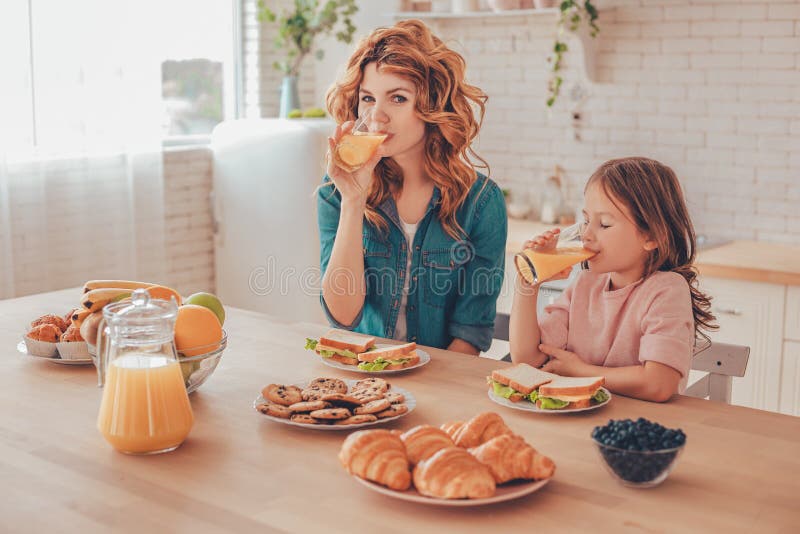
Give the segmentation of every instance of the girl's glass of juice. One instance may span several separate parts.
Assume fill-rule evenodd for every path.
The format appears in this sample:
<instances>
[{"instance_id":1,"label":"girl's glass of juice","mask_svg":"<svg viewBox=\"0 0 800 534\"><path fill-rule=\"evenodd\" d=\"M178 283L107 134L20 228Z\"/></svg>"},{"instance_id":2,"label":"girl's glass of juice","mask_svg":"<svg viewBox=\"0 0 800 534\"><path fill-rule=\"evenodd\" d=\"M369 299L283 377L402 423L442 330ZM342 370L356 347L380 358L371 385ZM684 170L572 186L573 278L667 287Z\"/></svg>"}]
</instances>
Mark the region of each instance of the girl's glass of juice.
<instances>
[{"instance_id":1,"label":"girl's glass of juice","mask_svg":"<svg viewBox=\"0 0 800 534\"><path fill-rule=\"evenodd\" d=\"M550 248L540 249L526 249L515 255L514 261L518 272L525 281L532 285L541 283L552 278L562 271L577 264L581 263L591 258L596 253L585 248L582 242L582 234L584 227L584 223L577 223L560 231L556 245Z\"/></svg>"}]
</instances>

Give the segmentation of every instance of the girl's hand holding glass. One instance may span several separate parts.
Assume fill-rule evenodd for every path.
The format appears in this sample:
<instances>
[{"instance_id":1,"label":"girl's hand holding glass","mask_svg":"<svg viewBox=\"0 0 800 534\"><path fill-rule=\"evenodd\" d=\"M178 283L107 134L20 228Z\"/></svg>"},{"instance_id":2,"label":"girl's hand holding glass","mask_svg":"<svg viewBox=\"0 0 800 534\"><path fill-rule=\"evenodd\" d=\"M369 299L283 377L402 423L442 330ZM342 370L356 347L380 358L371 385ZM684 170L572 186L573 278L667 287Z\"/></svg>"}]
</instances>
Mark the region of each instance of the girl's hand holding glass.
<instances>
[{"instance_id":1,"label":"girl's hand holding glass","mask_svg":"<svg viewBox=\"0 0 800 534\"><path fill-rule=\"evenodd\" d=\"M558 229L549 230L525 243L524 250L515 256L515 264L521 278L530 285L536 286L545 281L564 279L568 278L572 270L573 266L590 258L596 253L583 246L582 237L583 223L578 223L562 230Z\"/></svg>"}]
</instances>

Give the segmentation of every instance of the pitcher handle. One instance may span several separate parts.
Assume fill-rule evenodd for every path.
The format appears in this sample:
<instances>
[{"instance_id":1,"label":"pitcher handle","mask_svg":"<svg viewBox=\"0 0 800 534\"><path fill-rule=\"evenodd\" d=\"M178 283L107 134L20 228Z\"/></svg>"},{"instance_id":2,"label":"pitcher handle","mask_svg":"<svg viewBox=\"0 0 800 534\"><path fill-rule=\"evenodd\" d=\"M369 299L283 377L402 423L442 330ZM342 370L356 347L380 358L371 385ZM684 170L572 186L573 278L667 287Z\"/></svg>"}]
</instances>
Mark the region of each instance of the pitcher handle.
<instances>
[{"instance_id":1,"label":"pitcher handle","mask_svg":"<svg viewBox=\"0 0 800 534\"><path fill-rule=\"evenodd\" d=\"M110 331L109 327L105 325L105 321L104 320L97 337L100 338L100 334L102 334L102 339L98 339L97 354L98 387L103 387L105 379L105 371L107 364L107 355L109 351L110 336L109 335Z\"/></svg>"}]
</instances>

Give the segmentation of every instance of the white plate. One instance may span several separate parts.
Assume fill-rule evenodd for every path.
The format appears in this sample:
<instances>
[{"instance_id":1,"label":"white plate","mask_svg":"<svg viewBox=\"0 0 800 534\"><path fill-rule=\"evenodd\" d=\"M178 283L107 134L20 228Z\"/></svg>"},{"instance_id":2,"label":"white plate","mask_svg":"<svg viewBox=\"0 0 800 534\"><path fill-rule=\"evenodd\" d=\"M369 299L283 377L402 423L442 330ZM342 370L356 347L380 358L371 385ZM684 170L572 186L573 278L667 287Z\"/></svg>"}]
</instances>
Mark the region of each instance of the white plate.
<instances>
[{"instance_id":1,"label":"white plate","mask_svg":"<svg viewBox=\"0 0 800 534\"><path fill-rule=\"evenodd\" d=\"M408 410L403 414L394 417L379 419L376 421L358 424L346 425L320 424L314 424L300 423L286 419L265 414L258 412L262 415L273 421L288 425L317 430L338 431L347 431L364 427L379 425L399 419L411 413L416 408L416 399L408 390L392 385L389 391L400 393L404 395L405 399L403 403L407 406ZM260 404L267 401L260 394L255 400L253 404L254 410ZM356 380L343 380L348 386L348 392L356 382ZM303 388L308 384L306 383L295 383L296 386Z\"/></svg>"},{"instance_id":2,"label":"white plate","mask_svg":"<svg viewBox=\"0 0 800 534\"><path fill-rule=\"evenodd\" d=\"M412 366L400 369L377 371L368 371L359 369L357 365L350 365L342 363L341 362L322 357L315 353L316 357L322 360L322 363L326 365L337 369L359 373L380 375L381 374L387 374L400 373L415 369L423 366L430 362L431 358L428 352L418 348L416 350L421 360L416 364ZM388 344L376 344L376 348L382 348L392 346Z\"/></svg>"},{"instance_id":3,"label":"white plate","mask_svg":"<svg viewBox=\"0 0 800 534\"><path fill-rule=\"evenodd\" d=\"M546 479L539 481L516 481L497 486L495 494L491 497L476 499L445 499L423 496L414 489L402 491L393 490L379 484L353 476L359 483L372 490L397 499L424 504L455 507L463 507L484 505L512 500L536 492L548 483L551 479Z\"/></svg>"},{"instance_id":4,"label":"white plate","mask_svg":"<svg viewBox=\"0 0 800 534\"><path fill-rule=\"evenodd\" d=\"M531 412L548 414L569 413L574 413L593 410L603 407L610 402L612 395L606 388L600 388L608 395L608 399L604 402L583 408L579 408L555 410L543 409L537 407L534 403L523 400L518 402L514 402L497 395L492 391L488 389L488 395L490 399L496 403L506 407Z\"/></svg>"},{"instance_id":5,"label":"white plate","mask_svg":"<svg viewBox=\"0 0 800 534\"><path fill-rule=\"evenodd\" d=\"M59 357L51 357L31 355L31 357L43 359L53 363L65 365L84 365L93 364L93 360L91 358L85 359L62 359ZM27 355L28 354L26 345L24 339L18 343L17 348L19 352Z\"/></svg>"}]
</instances>

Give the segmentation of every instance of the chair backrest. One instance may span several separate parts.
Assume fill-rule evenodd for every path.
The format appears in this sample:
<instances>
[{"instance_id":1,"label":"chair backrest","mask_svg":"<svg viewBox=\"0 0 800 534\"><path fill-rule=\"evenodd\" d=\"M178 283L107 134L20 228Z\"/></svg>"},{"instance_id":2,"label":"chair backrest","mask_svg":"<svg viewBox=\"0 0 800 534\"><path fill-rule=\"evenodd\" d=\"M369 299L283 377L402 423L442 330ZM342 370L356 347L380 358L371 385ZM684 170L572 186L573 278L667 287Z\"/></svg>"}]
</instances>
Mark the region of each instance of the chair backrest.
<instances>
[{"instance_id":1,"label":"chair backrest","mask_svg":"<svg viewBox=\"0 0 800 534\"><path fill-rule=\"evenodd\" d=\"M730 403L732 384L732 377L743 377L746 371L750 351L750 347L716 342L711 342L698 347L695 351L692 361L691 369L708 373L701 379L688 387L684 394L691 396Z\"/></svg>"}]
</instances>

